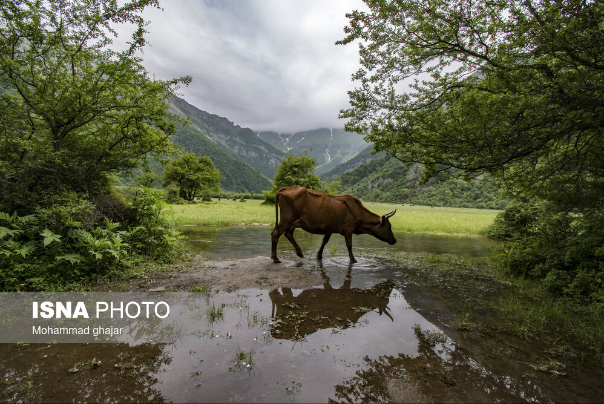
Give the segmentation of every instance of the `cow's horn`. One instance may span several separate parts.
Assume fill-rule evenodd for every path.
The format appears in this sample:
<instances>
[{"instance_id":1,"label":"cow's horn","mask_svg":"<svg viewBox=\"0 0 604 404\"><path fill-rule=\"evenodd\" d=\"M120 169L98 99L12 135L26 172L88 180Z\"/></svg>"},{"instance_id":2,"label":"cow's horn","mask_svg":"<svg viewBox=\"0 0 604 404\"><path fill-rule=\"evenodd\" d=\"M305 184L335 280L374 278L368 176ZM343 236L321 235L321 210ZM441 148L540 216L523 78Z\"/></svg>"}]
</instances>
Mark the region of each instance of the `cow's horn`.
<instances>
[{"instance_id":1,"label":"cow's horn","mask_svg":"<svg viewBox=\"0 0 604 404\"><path fill-rule=\"evenodd\" d=\"M396 208L395 210L389 213L384 215L384 218L389 218L395 214L396 212Z\"/></svg>"}]
</instances>

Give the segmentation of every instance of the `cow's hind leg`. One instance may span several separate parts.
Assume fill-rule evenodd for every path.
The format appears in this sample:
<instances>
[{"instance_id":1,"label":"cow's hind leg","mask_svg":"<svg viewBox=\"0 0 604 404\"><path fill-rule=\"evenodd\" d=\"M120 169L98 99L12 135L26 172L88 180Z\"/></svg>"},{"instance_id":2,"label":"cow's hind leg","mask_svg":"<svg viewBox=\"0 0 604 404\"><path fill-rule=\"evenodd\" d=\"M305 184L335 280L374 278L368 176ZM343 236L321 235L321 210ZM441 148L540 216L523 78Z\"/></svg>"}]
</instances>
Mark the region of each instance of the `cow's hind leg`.
<instances>
[{"instance_id":1,"label":"cow's hind leg","mask_svg":"<svg viewBox=\"0 0 604 404\"><path fill-rule=\"evenodd\" d=\"M285 234L286 238L290 241L295 249L298 256L298 257L302 258L304 257L302 251L300 247L295 240L293 236L293 233L294 229L287 229L284 234Z\"/></svg>"},{"instance_id":2,"label":"cow's hind leg","mask_svg":"<svg viewBox=\"0 0 604 404\"><path fill-rule=\"evenodd\" d=\"M278 241L282 233L278 225L277 224L271 234L272 239L272 243L271 258L272 258L274 263L279 263L281 262L277 256L277 247Z\"/></svg>"},{"instance_id":3,"label":"cow's hind leg","mask_svg":"<svg viewBox=\"0 0 604 404\"><path fill-rule=\"evenodd\" d=\"M322 256L325 245L327 244L331 236L331 233L324 235L320 248L317 253L317 258L318 260L322 260Z\"/></svg>"}]
</instances>

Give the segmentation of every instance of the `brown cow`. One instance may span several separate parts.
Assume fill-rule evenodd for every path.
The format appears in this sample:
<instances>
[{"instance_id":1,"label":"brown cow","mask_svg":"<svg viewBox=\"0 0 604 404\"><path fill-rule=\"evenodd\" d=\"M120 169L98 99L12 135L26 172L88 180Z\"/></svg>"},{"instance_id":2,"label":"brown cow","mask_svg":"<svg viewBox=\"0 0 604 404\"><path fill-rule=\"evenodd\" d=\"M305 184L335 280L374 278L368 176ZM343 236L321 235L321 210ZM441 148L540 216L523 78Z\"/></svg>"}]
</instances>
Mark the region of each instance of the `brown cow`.
<instances>
[{"instance_id":1,"label":"brown cow","mask_svg":"<svg viewBox=\"0 0 604 404\"><path fill-rule=\"evenodd\" d=\"M294 228L300 228L312 234L324 234L323 240L317 255L317 259L321 260L324 248L333 233L338 233L344 236L351 263L357 262L352 253L352 234L369 234L392 245L396 243L388 218L394 215L395 211L382 216L377 215L366 209L358 199L350 195L332 196L298 186L290 186L279 189L275 196L276 214L276 225L272 233L272 252L271 257L275 263L281 262L277 256L277 244L280 237L283 233L293 245L299 257L303 257L301 249L293 237ZM279 207L281 211L281 219L279 222Z\"/></svg>"}]
</instances>

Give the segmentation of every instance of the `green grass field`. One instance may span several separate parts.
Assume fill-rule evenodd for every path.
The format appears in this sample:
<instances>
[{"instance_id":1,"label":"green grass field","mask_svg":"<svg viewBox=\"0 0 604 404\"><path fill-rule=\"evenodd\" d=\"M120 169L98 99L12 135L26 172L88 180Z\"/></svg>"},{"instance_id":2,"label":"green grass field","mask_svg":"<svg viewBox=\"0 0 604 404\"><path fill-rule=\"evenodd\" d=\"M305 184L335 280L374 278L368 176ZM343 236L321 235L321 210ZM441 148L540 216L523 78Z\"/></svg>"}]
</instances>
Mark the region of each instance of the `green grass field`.
<instances>
[{"instance_id":1,"label":"green grass field","mask_svg":"<svg viewBox=\"0 0 604 404\"><path fill-rule=\"evenodd\" d=\"M445 208L388 204L382 203L364 202L365 206L372 212L382 215L397 208L397 212L390 220L395 232L443 234L477 236L483 230L492 223L498 212L494 210L459 208ZM224 226L262 224L275 225L275 209L273 205L262 205L260 200L248 200L244 202L223 199L219 201L215 200L206 203L200 202L181 205L170 205L177 225L211 225Z\"/></svg>"}]
</instances>

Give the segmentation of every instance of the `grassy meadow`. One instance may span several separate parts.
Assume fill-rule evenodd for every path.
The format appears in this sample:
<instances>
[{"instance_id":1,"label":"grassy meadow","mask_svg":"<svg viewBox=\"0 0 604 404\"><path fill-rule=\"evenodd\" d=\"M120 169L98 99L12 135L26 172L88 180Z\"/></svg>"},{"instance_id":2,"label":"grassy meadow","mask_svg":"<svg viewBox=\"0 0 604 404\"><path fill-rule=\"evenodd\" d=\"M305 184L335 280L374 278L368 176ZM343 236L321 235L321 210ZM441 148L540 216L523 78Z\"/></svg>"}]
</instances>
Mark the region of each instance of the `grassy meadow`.
<instances>
[{"instance_id":1,"label":"grassy meadow","mask_svg":"<svg viewBox=\"0 0 604 404\"><path fill-rule=\"evenodd\" d=\"M401 205L369 202L364 202L364 206L374 213L382 215L397 208L397 213L390 219L394 232L445 234L471 236L477 236L487 227L491 224L499 211L482 209L454 208ZM248 200L244 202L223 199L219 201L213 198L212 202L198 202L179 205L170 205L176 225L209 225L222 226L263 224L273 226L275 222L275 205L262 205L262 200Z\"/></svg>"}]
</instances>

